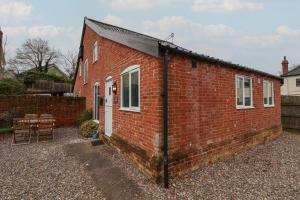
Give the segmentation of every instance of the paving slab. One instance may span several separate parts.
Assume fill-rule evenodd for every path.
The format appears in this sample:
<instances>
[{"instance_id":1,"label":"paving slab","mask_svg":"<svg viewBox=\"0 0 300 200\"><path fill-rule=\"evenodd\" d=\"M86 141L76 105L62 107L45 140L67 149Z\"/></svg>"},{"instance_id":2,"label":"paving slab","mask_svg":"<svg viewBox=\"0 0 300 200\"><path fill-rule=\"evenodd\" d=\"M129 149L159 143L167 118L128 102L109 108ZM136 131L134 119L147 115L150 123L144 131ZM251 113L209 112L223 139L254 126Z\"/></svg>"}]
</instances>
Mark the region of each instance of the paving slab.
<instances>
[{"instance_id":1,"label":"paving slab","mask_svg":"<svg viewBox=\"0 0 300 200\"><path fill-rule=\"evenodd\" d=\"M85 166L85 168L94 181L96 186L104 195L107 199L116 200L123 199L121 200L144 199L148 199L142 191L134 181L128 178L128 176L119 167L114 165L107 157L101 154L101 151L105 151L105 145L93 146L89 143L78 143L76 144L70 144L65 146L65 150L67 155L76 157L79 162Z\"/></svg>"}]
</instances>

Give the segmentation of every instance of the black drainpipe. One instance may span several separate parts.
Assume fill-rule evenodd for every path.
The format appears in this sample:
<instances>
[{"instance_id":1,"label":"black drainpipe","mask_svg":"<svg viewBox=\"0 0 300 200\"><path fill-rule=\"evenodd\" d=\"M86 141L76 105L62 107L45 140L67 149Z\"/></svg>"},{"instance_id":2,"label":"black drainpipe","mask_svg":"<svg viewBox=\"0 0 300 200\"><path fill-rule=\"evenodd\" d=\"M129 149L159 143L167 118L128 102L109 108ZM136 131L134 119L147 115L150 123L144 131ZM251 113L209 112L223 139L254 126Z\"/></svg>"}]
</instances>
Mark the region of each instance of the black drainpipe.
<instances>
[{"instance_id":1,"label":"black drainpipe","mask_svg":"<svg viewBox=\"0 0 300 200\"><path fill-rule=\"evenodd\" d=\"M165 49L164 54L163 73L163 159L164 179L164 188L168 188L169 186L169 182L168 163L168 53L169 53L168 49Z\"/></svg>"}]
</instances>

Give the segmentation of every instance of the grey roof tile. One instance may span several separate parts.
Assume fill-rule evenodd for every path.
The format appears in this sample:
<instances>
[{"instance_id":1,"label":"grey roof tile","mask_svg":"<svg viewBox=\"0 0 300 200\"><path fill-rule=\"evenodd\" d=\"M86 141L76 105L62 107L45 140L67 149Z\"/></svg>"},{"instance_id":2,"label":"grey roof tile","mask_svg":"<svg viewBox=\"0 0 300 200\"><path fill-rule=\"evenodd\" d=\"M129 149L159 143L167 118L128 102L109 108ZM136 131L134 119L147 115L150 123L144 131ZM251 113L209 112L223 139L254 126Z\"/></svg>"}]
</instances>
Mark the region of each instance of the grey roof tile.
<instances>
[{"instance_id":1,"label":"grey roof tile","mask_svg":"<svg viewBox=\"0 0 300 200\"><path fill-rule=\"evenodd\" d=\"M288 74L284 76L293 76L300 75L300 65L296 67L288 72Z\"/></svg>"}]
</instances>

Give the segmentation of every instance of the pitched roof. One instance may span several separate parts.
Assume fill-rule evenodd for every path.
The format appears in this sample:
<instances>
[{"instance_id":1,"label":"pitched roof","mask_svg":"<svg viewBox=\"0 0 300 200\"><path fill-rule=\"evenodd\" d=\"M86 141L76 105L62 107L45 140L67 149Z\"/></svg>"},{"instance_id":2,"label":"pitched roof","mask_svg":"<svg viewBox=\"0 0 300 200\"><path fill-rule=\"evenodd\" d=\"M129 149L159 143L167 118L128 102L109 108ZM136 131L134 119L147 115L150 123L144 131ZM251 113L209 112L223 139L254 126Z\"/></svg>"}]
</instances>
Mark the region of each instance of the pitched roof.
<instances>
[{"instance_id":1,"label":"pitched roof","mask_svg":"<svg viewBox=\"0 0 300 200\"><path fill-rule=\"evenodd\" d=\"M295 76L300 75L300 65L296 67L288 72L287 75L283 75L286 77L287 76Z\"/></svg>"},{"instance_id":2,"label":"pitched roof","mask_svg":"<svg viewBox=\"0 0 300 200\"><path fill-rule=\"evenodd\" d=\"M132 48L145 53L152 56L159 57L162 49L167 49L174 53L181 54L191 58L196 59L203 60L210 63L218 64L222 66L257 73L266 76L281 80L281 77L277 76L258 70L237 64L236 64L219 59L202 54L197 53L184 48L167 41L166 41L133 31L123 28L105 23L92 19L85 17L84 22L84 26L81 41L82 46L85 25L89 26L90 28L101 36L116 42Z\"/></svg>"}]
</instances>

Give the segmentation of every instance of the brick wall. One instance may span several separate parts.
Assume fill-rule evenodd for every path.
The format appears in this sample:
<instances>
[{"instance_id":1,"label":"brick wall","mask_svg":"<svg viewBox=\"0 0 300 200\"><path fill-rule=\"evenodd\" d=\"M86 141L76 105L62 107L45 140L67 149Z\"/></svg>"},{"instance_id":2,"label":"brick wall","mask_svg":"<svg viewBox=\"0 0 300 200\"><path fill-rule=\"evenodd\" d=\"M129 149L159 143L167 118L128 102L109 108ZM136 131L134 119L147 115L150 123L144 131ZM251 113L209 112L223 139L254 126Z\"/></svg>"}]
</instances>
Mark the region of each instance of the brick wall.
<instances>
[{"instance_id":1,"label":"brick wall","mask_svg":"<svg viewBox=\"0 0 300 200\"><path fill-rule=\"evenodd\" d=\"M279 80L231 68L227 68L214 65L199 61L196 69L191 67L191 60L178 56L171 56L169 70L169 145L170 163L170 170L173 175L179 175L202 166L231 154L264 142L281 134L281 120L280 115L281 111L280 86ZM254 108L248 109L236 109L236 104L235 75L251 76L253 85L253 102ZM274 82L275 103L275 107L265 108L263 104L263 80L270 80Z\"/></svg>"},{"instance_id":2,"label":"brick wall","mask_svg":"<svg viewBox=\"0 0 300 200\"><path fill-rule=\"evenodd\" d=\"M79 113L85 109L85 98L71 97L63 97L41 96L0 96L0 113L15 108L17 113L17 117L23 117L27 113L38 113L36 114L48 113L53 114L56 119L56 126L60 127L61 126L71 126L75 125L77 116Z\"/></svg>"},{"instance_id":3,"label":"brick wall","mask_svg":"<svg viewBox=\"0 0 300 200\"><path fill-rule=\"evenodd\" d=\"M84 48L84 60L88 58L88 83L83 86L83 60L80 61L82 69L82 75L77 74L74 90L74 94L78 94L80 90L81 97L85 95L87 108L93 108L93 87L97 81L100 85L100 95L105 97L105 81L108 76L112 76L113 82L117 82L117 93L113 94L113 98L118 100L113 103L113 111L112 115L113 121L112 127L113 137L109 138L114 140L114 144L129 156L133 161L143 165L139 165L148 174L155 173L151 167L150 160L160 152L160 140L162 132L162 104L161 93L162 77L161 72L162 60L158 59L122 45L113 42L98 35L87 26L83 42ZM130 66L136 64L140 65L140 112L130 112L120 110L120 75L123 70ZM92 49L95 41L98 41L99 47L98 61L92 64ZM99 107L100 118L99 120L102 131L104 126L104 117L105 105Z\"/></svg>"}]
</instances>

